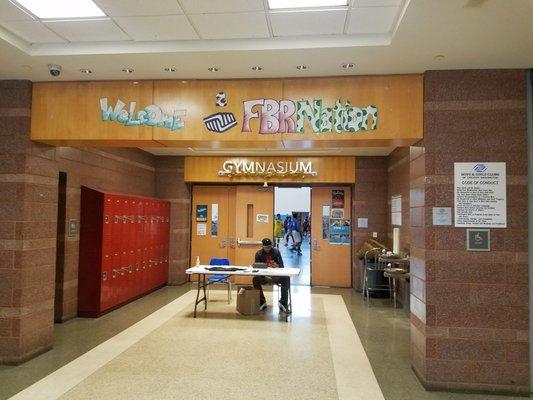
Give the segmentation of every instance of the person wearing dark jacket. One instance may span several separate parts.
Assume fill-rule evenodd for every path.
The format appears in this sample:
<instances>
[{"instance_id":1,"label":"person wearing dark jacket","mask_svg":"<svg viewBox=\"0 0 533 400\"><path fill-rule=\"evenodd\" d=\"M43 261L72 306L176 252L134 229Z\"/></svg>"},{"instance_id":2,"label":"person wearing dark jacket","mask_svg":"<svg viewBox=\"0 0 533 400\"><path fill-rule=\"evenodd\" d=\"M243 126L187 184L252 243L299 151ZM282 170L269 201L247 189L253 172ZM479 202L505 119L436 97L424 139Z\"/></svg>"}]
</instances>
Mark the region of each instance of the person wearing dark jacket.
<instances>
[{"instance_id":1,"label":"person wearing dark jacket","mask_svg":"<svg viewBox=\"0 0 533 400\"><path fill-rule=\"evenodd\" d=\"M281 298L279 304L279 309L286 313L289 313L288 300L288 293L290 282L290 277L279 277L253 276L253 287L260 290L260 305L259 309L263 310L267 308L266 298L265 297L261 285L268 283L281 283ZM255 262L259 262L266 263L271 268L283 268L284 266L280 251L272 246L272 241L268 238L264 238L262 241L262 249L256 252L255 257Z\"/></svg>"}]
</instances>

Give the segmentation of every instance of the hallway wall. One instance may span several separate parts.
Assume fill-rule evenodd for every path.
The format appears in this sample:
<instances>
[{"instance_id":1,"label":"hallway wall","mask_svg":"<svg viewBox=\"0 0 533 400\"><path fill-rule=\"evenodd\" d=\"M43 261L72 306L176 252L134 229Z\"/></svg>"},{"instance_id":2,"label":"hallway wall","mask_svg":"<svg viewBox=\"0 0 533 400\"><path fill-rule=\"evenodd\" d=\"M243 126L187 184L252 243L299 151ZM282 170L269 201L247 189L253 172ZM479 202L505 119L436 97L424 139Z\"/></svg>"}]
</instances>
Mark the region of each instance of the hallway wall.
<instances>
[{"instance_id":1,"label":"hallway wall","mask_svg":"<svg viewBox=\"0 0 533 400\"><path fill-rule=\"evenodd\" d=\"M67 172L66 219L66 224L71 219L80 220L80 197L82 185L101 190L143 196L155 197L155 156L137 149L114 148L83 148L59 147L49 149L50 162L55 162L59 171ZM65 245L64 270L61 276L55 278L60 282L56 295L61 298L61 308L60 313L62 322L77 315L79 238L79 233L73 237L68 237L68 228L66 228Z\"/></svg>"},{"instance_id":2,"label":"hallway wall","mask_svg":"<svg viewBox=\"0 0 533 400\"><path fill-rule=\"evenodd\" d=\"M470 70L466 71L430 71L425 73L424 114L424 141L411 149L411 232L411 342L413 367L425 386L434 389L477 390L529 394L528 287L527 164L526 97L526 72L522 70ZM432 227L431 207L454 207L454 162L505 162L507 173L507 228L491 229L491 252L465 252L466 228Z\"/></svg>"}]
</instances>

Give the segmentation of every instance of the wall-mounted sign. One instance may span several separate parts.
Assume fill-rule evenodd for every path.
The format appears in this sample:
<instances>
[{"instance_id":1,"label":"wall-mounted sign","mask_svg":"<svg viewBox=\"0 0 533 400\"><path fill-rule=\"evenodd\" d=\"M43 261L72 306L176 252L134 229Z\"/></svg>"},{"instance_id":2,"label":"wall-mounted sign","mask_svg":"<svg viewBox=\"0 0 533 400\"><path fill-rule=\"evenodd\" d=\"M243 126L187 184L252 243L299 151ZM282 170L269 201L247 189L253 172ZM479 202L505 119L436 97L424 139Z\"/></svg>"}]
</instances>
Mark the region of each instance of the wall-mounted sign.
<instances>
[{"instance_id":1,"label":"wall-mounted sign","mask_svg":"<svg viewBox=\"0 0 533 400\"><path fill-rule=\"evenodd\" d=\"M217 205L216 203L211 205L211 236L213 237L217 237L218 235L218 203Z\"/></svg>"},{"instance_id":2,"label":"wall-mounted sign","mask_svg":"<svg viewBox=\"0 0 533 400\"><path fill-rule=\"evenodd\" d=\"M368 228L368 218L357 218L358 228Z\"/></svg>"},{"instance_id":3,"label":"wall-mounted sign","mask_svg":"<svg viewBox=\"0 0 533 400\"><path fill-rule=\"evenodd\" d=\"M397 226L401 226L402 224L402 196L400 195L393 195L391 198L391 221L392 225Z\"/></svg>"},{"instance_id":4,"label":"wall-mounted sign","mask_svg":"<svg viewBox=\"0 0 533 400\"><path fill-rule=\"evenodd\" d=\"M506 164L499 162L491 162L487 163L454 163L455 188L454 197L455 205L455 227L482 227L507 228L506 201Z\"/></svg>"},{"instance_id":5,"label":"wall-mounted sign","mask_svg":"<svg viewBox=\"0 0 533 400\"><path fill-rule=\"evenodd\" d=\"M344 190L338 190L334 189L333 191L332 189L332 208L344 208Z\"/></svg>"},{"instance_id":6,"label":"wall-mounted sign","mask_svg":"<svg viewBox=\"0 0 533 400\"><path fill-rule=\"evenodd\" d=\"M313 165L312 161L307 162L297 161L293 162L281 161L272 161L268 162L264 161L249 161L244 159L238 160L232 159L234 160L226 160L223 164L221 170L217 171L219 176L227 176L231 177L236 176L258 176L268 178L273 177L298 176L304 178L308 176L317 177L317 172L313 170Z\"/></svg>"},{"instance_id":7,"label":"wall-mounted sign","mask_svg":"<svg viewBox=\"0 0 533 400\"><path fill-rule=\"evenodd\" d=\"M268 214L257 214L256 217L256 221L260 223L268 223L269 219L269 218Z\"/></svg>"},{"instance_id":8,"label":"wall-mounted sign","mask_svg":"<svg viewBox=\"0 0 533 400\"><path fill-rule=\"evenodd\" d=\"M196 208L196 221L199 222L207 222L207 205L197 205Z\"/></svg>"},{"instance_id":9,"label":"wall-mounted sign","mask_svg":"<svg viewBox=\"0 0 533 400\"><path fill-rule=\"evenodd\" d=\"M467 229L467 251L490 251L490 229Z\"/></svg>"},{"instance_id":10,"label":"wall-mounted sign","mask_svg":"<svg viewBox=\"0 0 533 400\"><path fill-rule=\"evenodd\" d=\"M78 220L76 219L71 219L69 220L68 229L68 236L71 237L76 236L78 232Z\"/></svg>"},{"instance_id":11,"label":"wall-mounted sign","mask_svg":"<svg viewBox=\"0 0 533 400\"><path fill-rule=\"evenodd\" d=\"M126 104L118 98L114 107L108 106L108 98L101 98L100 103L101 115L102 121L113 121L128 126L137 126L144 125L158 127L163 127L173 131L184 128L184 124L180 117L186 116L186 110L174 110L172 115L164 113L160 107L152 104L139 111L135 112L137 104L136 102L130 102L129 107L125 108Z\"/></svg>"},{"instance_id":12,"label":"wall-mounted sign","mask_svg":"<svg viewBox=\"0 0 533 400\"><path fill-rule=\"evenodd\" d=\"M322 99L292 101L292 100L257 99L244 101L244 116L242 132L251 132L250 121L254 118L260 118L259 134L294 133L304 133L304 122L309 122L313 133L340 132L353 132L377 129L378 113L377 106L369 105L361 107L352 106L350 101L337 100L333 107L323 107Z\"/></svg>"},{"instance_id":13,"label":"wall-mounted sign","mask_svg":"<svg viewBox=\"0 0 533 400\"><path fill-rule=\"evenodd\" d=\"M448 226L452 225L452 218L451 207L433 207L432 211L433 223L434 226Z\"/></svg>"}]
</instances>

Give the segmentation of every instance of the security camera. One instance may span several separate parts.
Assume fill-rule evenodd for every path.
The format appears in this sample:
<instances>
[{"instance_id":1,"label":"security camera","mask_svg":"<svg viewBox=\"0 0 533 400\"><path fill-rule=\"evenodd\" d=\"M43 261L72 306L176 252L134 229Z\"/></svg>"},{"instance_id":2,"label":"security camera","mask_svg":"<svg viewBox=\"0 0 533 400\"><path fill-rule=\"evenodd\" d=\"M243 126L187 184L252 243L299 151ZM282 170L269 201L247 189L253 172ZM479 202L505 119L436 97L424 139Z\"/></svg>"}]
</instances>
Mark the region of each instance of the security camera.
<instances>
[{"instance_id":1,"label":"security camera","mask_svg":"<svg viewBox=\"0 0 533 400\"><path fill-rule=\"evenodd\" d=\"M61 73L62 67L59 65L52 64L48 64L48 68L51 76L56 77L58 77Z\"/></svg>"}]
</instances>

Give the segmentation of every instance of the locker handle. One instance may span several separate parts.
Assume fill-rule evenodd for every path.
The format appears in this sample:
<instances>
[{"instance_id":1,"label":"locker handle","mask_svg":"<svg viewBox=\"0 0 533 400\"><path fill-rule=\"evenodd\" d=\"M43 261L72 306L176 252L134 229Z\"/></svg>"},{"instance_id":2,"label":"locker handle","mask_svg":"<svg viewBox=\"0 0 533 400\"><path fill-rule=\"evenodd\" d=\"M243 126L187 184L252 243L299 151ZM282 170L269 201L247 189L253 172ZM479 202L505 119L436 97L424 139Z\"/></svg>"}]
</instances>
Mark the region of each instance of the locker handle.
<instances>
[{"instance_id":1,"label":"locker handle","mask_svg":"<svg viewBox=\"0 0 533 400\"><path fill-rule=\"evenodd\" d=\"M107 280L107 272L105 271L103 272L102 273L102 280L105 281Z\"/></svg>"},{"instance_id":2,"label":"locker handle","mask_svg":"<svg viewBox=\"0 0 533 400\"><path fill-rule=\"evenodd\" d=\"M105 224L108 224L109 222L109 216L107 215L105 215L104 220Z\"/></svg>"}]
</instances>

